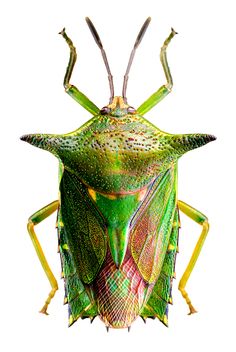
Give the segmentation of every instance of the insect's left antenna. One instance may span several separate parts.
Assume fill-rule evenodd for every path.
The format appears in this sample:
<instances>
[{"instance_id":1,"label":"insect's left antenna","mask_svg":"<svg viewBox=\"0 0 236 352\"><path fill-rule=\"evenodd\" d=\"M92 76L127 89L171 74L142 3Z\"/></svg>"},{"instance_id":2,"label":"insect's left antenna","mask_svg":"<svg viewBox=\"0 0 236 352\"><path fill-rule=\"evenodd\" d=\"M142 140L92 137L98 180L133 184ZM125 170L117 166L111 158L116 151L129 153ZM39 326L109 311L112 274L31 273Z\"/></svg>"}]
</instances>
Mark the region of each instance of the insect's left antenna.
<instances>
[{"instance_id":1,"label":"insect's left antenna","mask_svg":"<svg viewBox=\"0 0 236 352\"><path fill-rule=\"evenodd\" d=\"M113 77L111 73L107 58L106 54L104 49L100 38L91 20L87 17L85 19L92 34L96 43L100 49L102 54L103 59L105 64L108 75L109 84L110 90L110 103L112 103L114 96L114 90Z\"/></svg>"},{"instance_id":2,"label":"insect's left antenna","mask_svg":"<svg viewBox=\"0 0 236 352\"><path fill-rule=\"evenodd\" d=\"M126 94L128 80L129 76L129 72L133 61L136 50L141 42L149 24L151 20L151 17L148 17L141 28L137 37L133 48L131 52L128 64L124 78L123 84L122 95L125 103L127 103L127 99Z\"/></svg>"}]
</instances>

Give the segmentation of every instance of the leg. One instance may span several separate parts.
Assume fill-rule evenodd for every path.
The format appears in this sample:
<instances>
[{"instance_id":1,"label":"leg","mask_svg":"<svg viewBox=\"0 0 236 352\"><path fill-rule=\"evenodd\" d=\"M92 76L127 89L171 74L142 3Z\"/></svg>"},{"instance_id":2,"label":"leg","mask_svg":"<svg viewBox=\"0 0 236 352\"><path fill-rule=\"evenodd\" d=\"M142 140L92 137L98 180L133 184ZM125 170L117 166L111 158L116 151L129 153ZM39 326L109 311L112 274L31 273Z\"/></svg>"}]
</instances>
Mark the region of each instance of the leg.
<instances>
[{"instance_id":1,"label":"leg","mask_svg":"<svg viewBox=\"0 0 236 352\"><path fill-rule=\"evenodd\" d=\"M151 109L157 104L167 95L170 93L173 85L172 77L170 71L167 60L166 54L166 50L169 43L174 36L178 32L175 32L172 27L171 33L165 41L161 49L160 58L167 82L166 84L162 86L152 95L137 109L137 113L143 115Z\"/></svg>"},{"instance_id":2,"label":"leg","mask_svg":"<svg viewBox=\"0 0 236 352\"><path fill-rule=\"evenodd\" d=\"M29 218L27 228L30 236L41 264L48 279L52 288L44 305L40 312L45 314L49 314L47 312L47 308L51 300L54 296L57 289L58 289L58 285L56 280L49 266L37 237L34 230L34 226L36 225L45 219L49 216L55 211L57 210L59 202L58 201L54 201L40 210L35 213Z\"/></svg>"},{"instance_id":3,"label":"leg","mask_svg":"<svg viewBox=\"0 0 236 352\"><path fill-rule=\"evenodd\" d=\"M76 60L77 57L76 50L71 40L67 35L65 31L65 29L64 29L58 34L61 34L66 41L70 49L70 57L66 72L64 79L64 85L66 92L82 106L87 110L94 115L97 115L100 111L100 109L92 102L81 92L74 86L69 83L72 73Z\"/></svg>"},{"instance_id":4,"label":"leg","mask_svg":"<svg viewBox=\"0 0 236 352\"><path fill-rule=\"evenodd\" d=\"M192 305L187 293L185 290L185 287L190 276L193 270L200 253L207 235L209 230L209 225L207 217L197 210L193 208L185 203L181 201L178 201L178 206L181 211L193 220L199 224L202 225L202 231L199 238L187 267L179 283L179 287L178 287L182 295L185 299L190 309L190 310L189 314L195 313L196 311Z\"/></svg>"}]
</instances>

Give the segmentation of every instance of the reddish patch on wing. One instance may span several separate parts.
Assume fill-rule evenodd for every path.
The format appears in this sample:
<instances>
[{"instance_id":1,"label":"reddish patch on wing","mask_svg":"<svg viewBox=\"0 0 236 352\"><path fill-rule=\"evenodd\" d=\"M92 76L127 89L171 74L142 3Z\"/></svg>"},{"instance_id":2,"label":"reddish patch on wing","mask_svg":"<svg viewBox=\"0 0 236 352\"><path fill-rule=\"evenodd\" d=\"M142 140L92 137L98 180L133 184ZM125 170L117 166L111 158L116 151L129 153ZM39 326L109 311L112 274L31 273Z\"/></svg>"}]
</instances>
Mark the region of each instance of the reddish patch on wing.
<instances>
[{"instance_id":1,"label":"reddish patch on wing","mask_svg":"<svg viewBox=\"0 0 236 352\"><path fill-rule=\"evenodd\" d=\"M108 327L119 328L129 327L139 314L142 307L147 297L148 286L145 282L137 269L137 267L129 253L127 253L123 264L118 270L113 260L109 251L108 251L105 263L94 283L94 288L96 293L99 315L100 317Z\"/></svg>"},{"instance_id":2,"label":"reddish patch on wing","mask_svg":"<svg viewBox=\"0 0 236 352\"><path fill-rule=\"evenodd\" d=\"M167 172L156 179L143 202L133 221L130 236L130 250L136 264L144 280L149 283L154 283L157 279L160 273L167 248L171 231L174 212L176 204L176 193L174 181L174 170L168 170Z\"/></svg>"}]
</instances>

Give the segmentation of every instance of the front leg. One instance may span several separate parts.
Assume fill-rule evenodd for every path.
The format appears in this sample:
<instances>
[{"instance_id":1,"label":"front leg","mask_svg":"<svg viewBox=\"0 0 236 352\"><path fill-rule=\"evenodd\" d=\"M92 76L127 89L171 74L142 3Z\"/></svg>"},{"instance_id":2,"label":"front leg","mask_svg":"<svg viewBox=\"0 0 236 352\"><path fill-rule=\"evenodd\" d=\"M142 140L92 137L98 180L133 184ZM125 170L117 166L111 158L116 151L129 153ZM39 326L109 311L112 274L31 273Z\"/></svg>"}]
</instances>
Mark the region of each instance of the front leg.
<instances>
[{"instance_id":1,"label":"front leg","mask_svg":"<svg viewBox=\"0 0 236 352\"><path fill-rule=\"evenodd\" d=\"M100 111L100 109L91 101L80 91L74 86L70 84L70 80L73 70L77 57L76 50L71 39L66 35L65 28L58 34L61 34L66 41L70 49L70 57L66 72L64 79L64 86L67 93L82 106L93 115L97 115Z\"/></svg>"},{"instance_id":2,"label":"front leg","mask_svg":"<svg viewBox=\"0 0 236 352\"><path fill-rule=\"evenodd\" d=\"M161 49L160 58L167 82L162 86L153 94L137 109L137 113L141 115L143 115L151 109L157 104L166 96L170 93L173 86L173 83L172 78L167 60L166 51L167 48L171 40L177 33L177 31L176 33L172 27L170 34L166 40L165 40L163 45Z\"/></svg>"},{"instance_id":3,"label":"front leg","mask_svg":"<svg viewBox=\"0 0 236 352\"><path fill-rule=\"evenodd\" d=\"M192 255L183 275L179 283L178 289L179 289L182 295L186 301L188 305L190 310L189 314L192 314L197 312L193 306L186 291L185 292L185 287L190 276L193 270L202 248L207 235L209 230L209 225L207 217L199 211L195 209L187 204L181 201L178 201L178 206L180 210L190 218L202 226L202 231L199 238Z\"/></svg>"}]
</instances>

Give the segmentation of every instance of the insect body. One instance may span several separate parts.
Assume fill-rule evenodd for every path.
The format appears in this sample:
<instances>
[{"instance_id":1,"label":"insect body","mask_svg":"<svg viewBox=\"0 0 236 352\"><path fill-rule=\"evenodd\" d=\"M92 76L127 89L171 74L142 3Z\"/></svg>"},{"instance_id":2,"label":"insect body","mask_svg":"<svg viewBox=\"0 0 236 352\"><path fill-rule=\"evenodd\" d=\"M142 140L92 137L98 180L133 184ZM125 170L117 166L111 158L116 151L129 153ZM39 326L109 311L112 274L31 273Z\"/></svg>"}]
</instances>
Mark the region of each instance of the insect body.
<instances>
[{"instance_id":1,"label":"insect body","mask_svg":"<svg viewBox=\"0 0 236 352\"><path fill-rule=\"evenodd\" d=\"M90 20L85 18L96 42L101 50L108 74L111 95L109 104L101 110L74 86L69 83L76 59L76 50L63 29L62 34L70 48L70 59L64 81L66 92L95 116L76 131L64 135L35 134L25 135L21 139L33 145L53 153L59 160L60 190L60 198L29 217L28 230L43 268L50 282L52 288L41 312L46 314L48 306L58 287L57 282L48 264L34 231L34 226L57 210L58 214L57 223L59 245L65 288L65 301L69 308L69 326L80 317L94 319L97 315L103 320L107 328L120 328L129 327L138 316L156 318L167 325L168 304L172 302L171 293L172 280L174 276L175 257L178 247L179 209L202 226L201 234L189 263L180 281L179 288L189 307L190 314L196 312L185 290L186 284L195 264L208 231L208 221L204 215L185 203L177 199L177 161L184 153L214 140L215 136L203 134L169 134L160 130L142 116L153 107L171 91L172 80L166 57L166 49L170 41L176 33L173 29L161 48L161 62L168 82L160 88L136 110L127 103L126 92L129 71L135 52L150 22L150 17L146 20L140 31L131 54L124 80L122 97L114 96L113 80L103 46L95 28Z\"/></svg>"}]
</instances>

